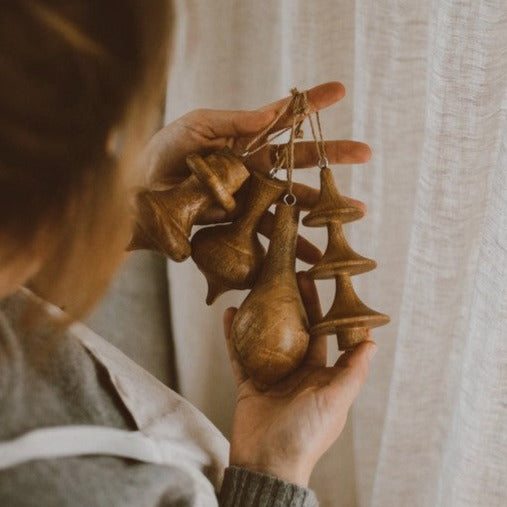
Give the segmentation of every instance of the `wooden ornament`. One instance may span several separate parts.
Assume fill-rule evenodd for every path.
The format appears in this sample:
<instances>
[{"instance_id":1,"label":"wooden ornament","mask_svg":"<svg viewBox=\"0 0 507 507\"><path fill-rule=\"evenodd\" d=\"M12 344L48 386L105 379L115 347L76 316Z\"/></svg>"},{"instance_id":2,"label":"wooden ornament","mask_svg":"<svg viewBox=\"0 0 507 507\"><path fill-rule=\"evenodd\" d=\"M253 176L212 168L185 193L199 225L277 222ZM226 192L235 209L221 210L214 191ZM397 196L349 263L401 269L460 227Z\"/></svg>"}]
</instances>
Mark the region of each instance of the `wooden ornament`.
<instances>
[{"instance_id":1,"label":"wooden ornament","mask_svg":"<svg viewBox=\"0 0 507 507\"><path fill-rule=\"evenodd\" d=\"M195 153L185 159L192 174L182 183L164 191L142 191L137 196L138 217L128 250L149 249L157 251L178 262L185 260L192 253L189 238L192 227L200 215L218 202L225 210L231 211L236 207L233 195L249 176L248 170L229 148L224 148L203 158Z\"/></svg>"},{"instance_id":2,"label":"wooden ornament","mask_svg":"<svg viewBox=\"0 0 507 507\"><path fill-rule=\"evenodd\" d=\"M310 269L308 273L315 279L326 279L333 278L335 274L343 274L354 275L363 273L375 269L377 264L374 260L366 258L356 253L348 244L343 232L341 222L337 221L331 221L327 223L328 233L328 245L322 259Z\"/></svg>"},{"instance_id":3,"label":"wooden ornament","mask_svg":"<svg viewBox=\"0 0 507 507\"><path fill-rule=\"evenodd\" d=\"M366 306L358 297L355 292L348 274L335 276L336 289L335 297L330 310L319 323L312 327L311 332L312 336L317 336L327 334L336 334L338 342L339 350L345 350L350 349L359 343L368 339L368 329L388 324L390 320L388 316L377 312Z\"/></svg>"},{"instance_id":4,"label":"wooden ornament","mask_svg":"<svg viewBox=\"0 0 507 507\"><path fill-rule=\"evenodd\" d=\"M247 373L257 386L270 386L293 371L301 362L307 350L309 339L307 315L301 299L297 283L295 269L296 247L299 212L296 207L280 203L276 209L273 234L261 272L252 290L238 310L233 321L231 331L231 340Z\"/></svg>"},{"instance_id":5,"label":"wooden ornament","mask_svg":"<svg viewBox=\"0 0 507 507\"><path fill-rule=\"evenodd\" d=\"M340 221L342 224L360 219L365 215L361 209L347 201L340 195L335 184L332 172L329 168L325 167L320 170L320 194L318 204L302 219L303 225L311 227L318 227L327 225L331 221Z\"/></svg>"},{"instance_id":6,"label":"wooden ornament","mask_svg":"<svg viewBox=\"0 0 507 507\"><path fill-rule=\"evenodd\" d=\"M336 288L335 297L331 308L321 321L312 327L311 332L312 336L335 333L337 337L339 350L347 350L368 339L368 329L387 324L390 320L388 316L374 311L361 302L354 290L351 282L350 276L370 271L376 267L376 261L360 256L347 244L341 224L362 218L364 214L362 210L344 199L338 192L330 168L324 167L320 171L321 185L321 192L318 203L303 220L303 224L314 227L327 225L328 231L328 245L323 257L308 273L315 279L335 279Z\"/></svg>"},{"instance_id":7,"label":"wooden ornament","mask_svg":"<svg viewBox=\"0 0 507 507\"><path fill-rule=\"evenodd\" d=\"M223 293L232 289L241 290L251 288L259 274L265 254L265 250L258 238L257 231L258 225L263 215L272 203L280 197L286 188L286 183L279 180L268 178L258 173L253 172L250 179L250 185L248 199L245 207L246 211L242 216L230 224L204 228L195 233L191 242L192 258L206 278L208 283L208 291L206 302L209 306Z\"/></svg>"}]
</instances>

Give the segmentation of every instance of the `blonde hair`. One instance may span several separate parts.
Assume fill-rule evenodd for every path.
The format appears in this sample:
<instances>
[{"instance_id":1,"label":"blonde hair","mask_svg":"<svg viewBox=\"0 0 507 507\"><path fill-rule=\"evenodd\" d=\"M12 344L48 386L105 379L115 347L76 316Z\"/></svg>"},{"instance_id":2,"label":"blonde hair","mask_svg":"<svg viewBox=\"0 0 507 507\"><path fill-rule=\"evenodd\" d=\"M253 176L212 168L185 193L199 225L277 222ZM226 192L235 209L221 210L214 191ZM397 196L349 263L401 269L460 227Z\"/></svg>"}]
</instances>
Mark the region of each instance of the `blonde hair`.
<instances>
[{"instance_id":1,"label":"blonde hair","mask_svg":"<svg viewBox=\"0 0 507 507\"><path fill-rule=\"evenodd\" d=\"M106 286L119 262L130 232L131 216L130 193L132 168L137 149L129 140L143 139L146 126L146 111L154 110L160 99L165 78L170 28L170 13L167 0L11 0L2 6L0 31L0 236L9 240L11 256L23 249L36 248L45 258L42 268L31 282L32 287L46 299L63 307L74 318L79 318L91 308ZM120 156L108 150L112 131L120 128L126 130L126 148Z\"/></svg>"}]
</instances>

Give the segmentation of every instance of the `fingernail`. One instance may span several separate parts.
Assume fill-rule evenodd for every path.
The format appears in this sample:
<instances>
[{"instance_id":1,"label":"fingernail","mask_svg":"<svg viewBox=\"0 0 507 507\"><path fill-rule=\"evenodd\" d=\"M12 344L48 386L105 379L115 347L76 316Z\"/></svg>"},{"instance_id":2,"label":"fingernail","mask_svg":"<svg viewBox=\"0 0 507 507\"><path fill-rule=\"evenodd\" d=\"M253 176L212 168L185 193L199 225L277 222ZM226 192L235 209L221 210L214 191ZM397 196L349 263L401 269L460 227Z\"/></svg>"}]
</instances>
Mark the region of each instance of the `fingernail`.
<instances>
[{"instance_id":1,"label":"fingernail","mask_svg":"<svg viewBox=\"0 0 507 507\"><path fill-rule=\"evenodd\" d=\"M378 348L376 344L371 344L373 345L370 345L367 351L368 359L371 361L377 352Z\"/></svg>"}]
</instances>

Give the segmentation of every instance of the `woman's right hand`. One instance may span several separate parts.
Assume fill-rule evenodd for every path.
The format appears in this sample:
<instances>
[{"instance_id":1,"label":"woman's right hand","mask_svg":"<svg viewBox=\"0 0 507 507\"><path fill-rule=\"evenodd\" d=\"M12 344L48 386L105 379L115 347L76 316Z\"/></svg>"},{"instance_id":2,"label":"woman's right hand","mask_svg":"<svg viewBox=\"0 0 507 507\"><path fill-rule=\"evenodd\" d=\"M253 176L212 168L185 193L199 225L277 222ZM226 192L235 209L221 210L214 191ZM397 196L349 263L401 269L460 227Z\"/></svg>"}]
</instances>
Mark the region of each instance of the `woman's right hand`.
<instances>
[{"instance_id":1,"label":"woman's right hand","mask_svg":"<svg viewBox=\"0 0 507 507\"><path fill-rule=\"evenodd\" d=\"M327 345L325 336L313 338L304 361L299 369L266 391L258 391L242 369L230 337L230 329L236 309L230 308L224 313L224 326L230 358L237 385L237 397L231 439L230 464L275 476L286 481L306 487L315 464L339 436L344 428L349 408L366 380L370 361L376 351L377 345L371 341L364 342L351 351L344 352L333 366L326 367ZM314 282L301 272L297 277L301 293L311 324L321 319L321 310Z\"/></svg>"}]
</instances>

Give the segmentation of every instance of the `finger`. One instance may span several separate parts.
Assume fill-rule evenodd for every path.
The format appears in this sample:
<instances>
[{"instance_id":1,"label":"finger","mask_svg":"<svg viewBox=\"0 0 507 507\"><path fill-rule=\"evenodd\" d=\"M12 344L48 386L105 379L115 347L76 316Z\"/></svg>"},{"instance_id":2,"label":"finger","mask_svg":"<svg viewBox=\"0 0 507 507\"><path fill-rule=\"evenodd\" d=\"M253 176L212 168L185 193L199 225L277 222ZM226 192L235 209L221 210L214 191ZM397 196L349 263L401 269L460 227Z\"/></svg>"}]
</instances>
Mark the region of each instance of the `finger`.
<instances>
[{"instance_id":1,"label":"finger","mask_svg":"<svg viewBox=\"0 0 507 507\"><path fill-rule=\"evenodd\" d=\"M249 193L249 182L248 179L234 195L236 206L232 212L227 212L219 204L214 204L210 207L204 210L197 218L195 225L204 225L228 222L236 219L244 213ZM320 194L320 190L300 183L293 183L292 191L296 198L298 207L302 210L307 211L311 209L317 205ZM361 209L366 215L366 205L359 201L348 197L342 196L344 200ZM261 224L264 227L269 227L265 230L269 232L272 218L267 218L268 223Z\"/></svg>"},{"instance_id":2,"label":"finger","mask_svg":"<svg viewBox=\"0 0 507 507\"><path fill-rule=\"evenodd\" d=\"M260 132L270 124L291 102L292 96L274 102L257 110L249 111L238 111L203 109L194 110L180 119L181 124L192 131L197 137L213 141L218 139L218 143L213 143L209 146L222 146L224 141L220 138L235 137L251 137ZM315 87L307 91L307 97L310 113L314 112L329 106L340 100L345 94L345 87L340 82L329 82ZM288 110L275 124L269 131L272 132L289 125L292 120L292 113Z\"/></svg>"},{"instance_id":3,"label":"finger","mask_svg":"<svg viewBox=\"0 0 507 507\"><path fill-rule=\"evenodd\" d=\"M370 363L377 349L376 343L372 341L365 341L356 346L353 350L345 352L337 361L334 366L335 374L328 387L340 394L343 400L350 405L358 395L367 378L369 370Z\"/></svg>"},{"instance_id":4,"label":"finger","mask_svg":"<svg viewBox=\"0 0 507 507\"><path fill-rule=\"evenodd\" d=\"M293 192L297 199L297 206L303 210L309 210L316 206L319 200L320 194L320 190L300 183L293 183ZM365 204L358 200L345 196L341 196L344 200L354 206L360 208L366 215L367 209Z\"/></svg>"},{"instance_id":5,"label":"finger","mask_svg":"<svg viewBox=\"0 0 507 507\"><path fill-rule=\"evenodd\" d=\"M340 82L329 82L317 86L306 91L307 102L308 106L308 115L330 106L343 98L345 94L345 88ZM273 133L289 127L292 125L294 115L290 106L293 96L290 96L262 107L259 111L273 113L273 119L278 118L265 134L257 140L256 146L263 144L269 136ZM250 139L246 138L239 140L238 147L242 150L249 144ZM267 123L264 128L270 124Z\"/></svg>"},{"instance_id":6,"label":"finger","mask_svg":"<svg viewBox=\"0 0 507 507\"><path fill-rule=\"evenodd\" d=\"M307 90L307 98L309 109L309 113L315 112L330 106L343 98L345 94L345 88L340 82L329 82L317 86ZM292 96L276 101L260 109L260 111L271 111L275 113L275 117L283 111L289 105L293 98ZM292 121L292 113L289 109L280 118L269 132L274 132L291 125Z\"/></svg>"},{"instance_id":7,"label":"finger","mask_svg":"<svg viewBox=\"0 0 507 507\"><path fill-rule=\"evenodd\" d=\"M322 318L322 313L318 295L314 281L310 278L306 272L302 271L297 273L297 279L303 303L304 303L309 321L310 326L312 326L319 322Z\"/></svg>"},{"instance_id":8,"label":"finger","mask_svg":"<svg viewBox=\"0 0 507 507\"><path fill-rule=\"evenodd\" d=\"M198 125L198 134L202 137L209 140L215 140L219 138L252 136L268 126L274 119L276 115L273 110L233 111L224 110L200 109L191 112L187 117L187 123L195 130Z\"/></svg>"},{"instance_id":9,"label":"finger","mask_svg":"<svg viewBox=\"0 0 507 507\"><path fill-rule=\"evenodd\" d=\"M296 246L296 257L309 264L316 264L322 257L322 252L314 245L302 236L298 235ZM270 212L266 212L262 218L259 225L258 232L269 239L270 239L274 229L274 215Z\"/></svg>"},{"instance_id":10,"label":"finger","mask_svg":"<svg viewBox=\"0 0 507 507\"><path fill-rule=\"evenodd\" d=\"M217 204L213 205L198 216L195 225L207 225L231 222L241 216L245 211L245 205L247 201L249 187L247 181L234 196L237 204L235 209L229 213ZM320 195L320 190L300 183L293 183L293 192L296 197L298 207L305 211L310 210L317 205ZM361 201L345 196L341 196L345 201L358 208L366 215L367 211L366 205ZM266 235L272 228L272 217L265 219L267 223L261 223L261 227L265 227ZM300 248L313 250L313 248L305 246ZM320 258L316 260L304 262L316 263ZM301 238L301 243L306 244L304 238ZM317 259L312 256L311 259Z\"/></svg>"},{"instance_id":11,"label":"finger","mask_svg":"<svg viewBox=\"0 0 507 507\"><path fill-rule=\"evenodd\" d=\"M368 162L371 157L371 149L366 143L350 140L324 141L324 147L329 164L359 164ZM304 142L299 142L295 144L294 162L295 168L302 168L315 167L319 161L320 155L314 141L308 141ZM271 168L276 158L276 153L279 148L277 145L271 145L269 151L269 159Z\"/></svg>"},{"instance_id":12,"label":"finger","mask_svg":"<svg viewBox=\"0 0 507 507\"><path fill-rule=\"evenodd\" d=\"M237 310L236 308L230 307L224 312L223 319L224 333L225 335L227 348L233 374L237 385L238 386L248 379L248 377L244 371L240 363L234 346L231 339L231 328L233 320Z\"/></svg>"},{"instance_id":13,"label":"finger","mask_svg":"<svg viewBox=\"0 0 507 507\"><path fill-rule=\"evenodd\" d=\"M368 162L371 157L371 148L366 144L361 142L350 140L334 140L324 142L325 149L329 164L362 164ZM313 167L317 166L320 156L318 152L314 141L296 142L294 148L294 167L298 169ZM277 151L280 149L280 145L273 144L265 147L252 155L248 161L248 165L257 170L265 173L269 172L275 164Z\"/></svg>"},{"instance_id":14,"label":"finger","mask_svg":"<svg viewBox=\"0 0 507 507\"><path fill-rule=\"evenodd\" d=\"M340 355L336 361L334 366L337 367L346 368L350 366L354 363L356 355L356 350L358 346L363 344L360 344L355 347L344 352ZM371 329L367 329L367 342L376 345L376 344L371 338Z\"/></svg>"},{"instance_id":15,"label":"finger","mask_svg":"<svg viewBox=\"0 0 507 507\"><path fill-rule=\"evenodd\" d=\"M314 325L322 320L322 312L320 302L314 281L304 272L300 272L296 275L302 300L308 316L310 327ZM326 366L327 356L327 335L323 335L310 338L310 342L305 360L307 363L319 366Z\"/></svg>"}]
</instances>

